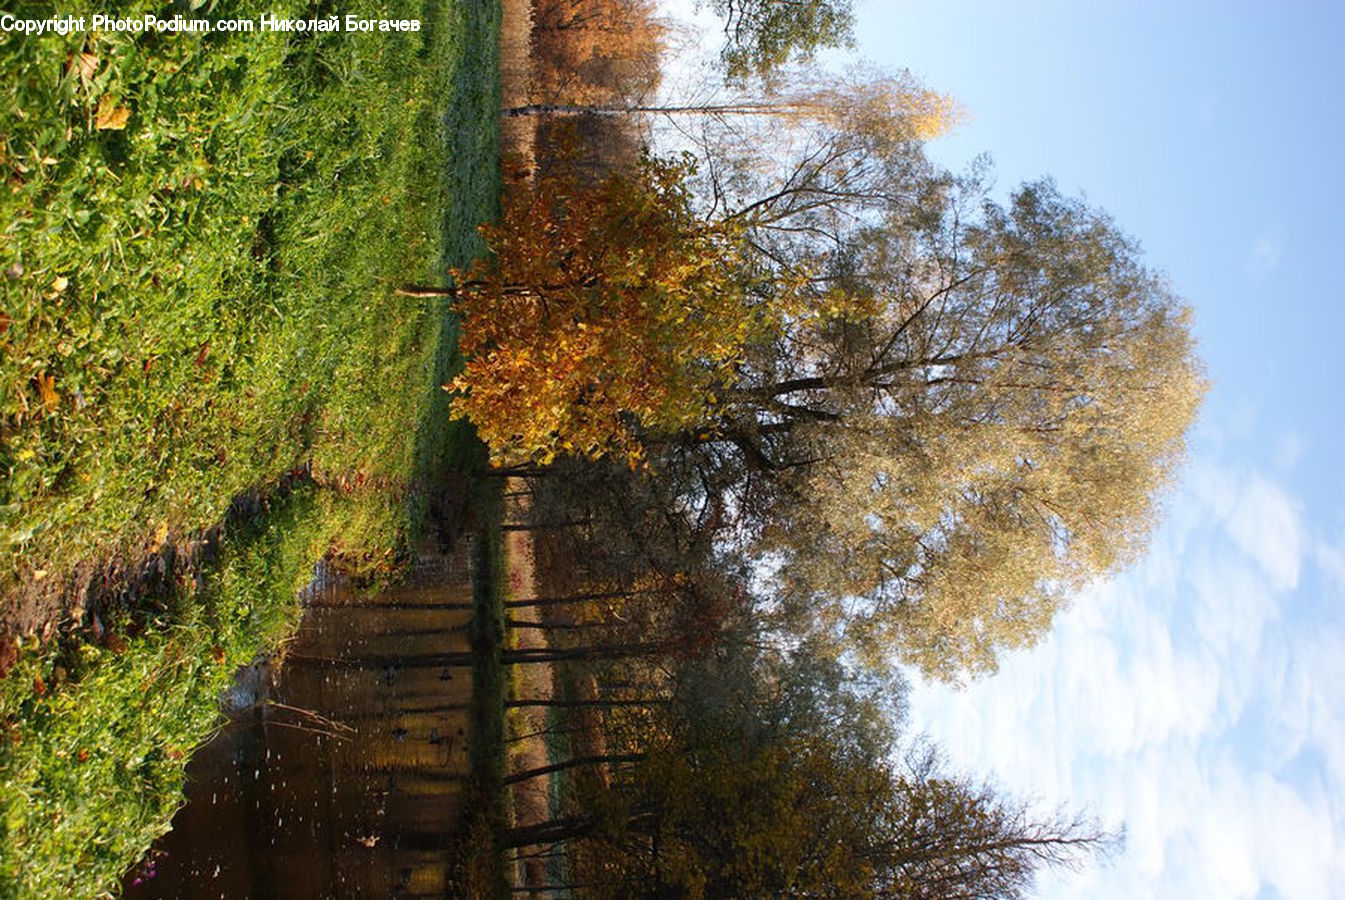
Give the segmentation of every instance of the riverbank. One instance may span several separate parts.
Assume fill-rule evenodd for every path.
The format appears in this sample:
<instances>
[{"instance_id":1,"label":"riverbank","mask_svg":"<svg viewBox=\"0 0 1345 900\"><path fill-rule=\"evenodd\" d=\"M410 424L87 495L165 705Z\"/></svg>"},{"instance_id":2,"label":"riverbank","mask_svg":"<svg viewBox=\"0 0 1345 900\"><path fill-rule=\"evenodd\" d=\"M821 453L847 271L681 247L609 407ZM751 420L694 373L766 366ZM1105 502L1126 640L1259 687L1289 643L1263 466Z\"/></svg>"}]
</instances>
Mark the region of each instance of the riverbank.
<instances>
[{"instance_id":1,"label":"riverbank","mask_svg":"<svg viewBox=\"0 0 1345 900\"><path fill-rule=\"evenodd\" d=\"M9 41L2 50L13 96L4 114L10 190L0 202L13 226L3 238L3 341L4 573L0 573L9 677L0 681L0 782L4 799L0 894L93 896L109 888L166 826L179 802L185 759L216 725L215 698L234 672L294 627L297 592L322 556L338 559L361 584L390 578L427 522L454 502L443 486L470 437L446 426L448 398L439 388L455 366L456 326L442 300L399 296L396 284L436 280L480 251L475 225L493 216L498 194L498 10L432 2L392 4L426 26L419 33L131 38L77 35ZM231 526L219 527L239 498L253 498ZM213 14L247 12L246 2ZM218 549L193 556L210 539Z\"/></svg>"}]
</instances>

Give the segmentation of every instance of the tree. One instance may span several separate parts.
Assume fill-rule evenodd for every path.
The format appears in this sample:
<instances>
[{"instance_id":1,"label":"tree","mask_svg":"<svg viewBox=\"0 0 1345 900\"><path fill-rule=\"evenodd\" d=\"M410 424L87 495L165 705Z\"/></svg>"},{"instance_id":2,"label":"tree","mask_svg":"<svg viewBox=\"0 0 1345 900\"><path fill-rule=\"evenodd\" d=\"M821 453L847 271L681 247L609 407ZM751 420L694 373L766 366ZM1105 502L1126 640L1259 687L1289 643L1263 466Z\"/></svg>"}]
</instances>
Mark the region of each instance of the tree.
<instances>
[{"instance_id":1,"label":"tree","mask_svg":"<svg viewBox=\"0 0 1345 900\"><path fill-rule=\"evenodd\" d=\"M664 33L652 0L540 0L533 4L532 53L534 65L530 95L551 102L584 103L648 95L660 79L659 62Z\"/></svg>"},{"instance_id":2,"label":"tree","mask_svg":"<svg viewBox=\"0 0 1345 900\"><path fill-rule=\"evenodd\" d=\"M483 228L492 255L459 278L455 307L466 322L460 344L468 362L448 388L459 392L453 415L472 419L497 460L549 462L561 453L595 457L614 452L638 459L640 431L677 429L702 418L715 400L711 386L729 382L741 352L762 321L743 291L734 226L702 221L692 213L684 182L690 163L645 157L634 173L611 173L592 185L563 170L539 177L535 186L509 197L501 224Z\"/></svg>"},{"instance_id":3,"label":"tree","mask_svg":"<svg viewBox=\"0 0 1345 900\"><path fill-rule=\"evenodd\" d=\"M781 124L809 128L852 128L855 121L871 131L904 141L928 139L948 129L961 113L953 99L923 87L909 72L887 73L860 68L839 75L806 68L773 83L711 96L677 101L622 103L534 103L505 109L502 114L508 118L528 116L628 116L646 114L673 117L745 118L770 120L777 129Z\"/></svg>"},{"instance_id":4,"label":"tree","mask_svg":"<svg viewBox=\"0 0 1345 900\"><path fill-rule=\"evenodd\" d=\"M847 145L825 155L811 154L778 196L727 215L697 209L690 188L696 170L689 157L674 162L646 156L633 172L611 172L592 182L559 165L508 198L502 223L485 231L494 256L471 271L454 291L458 310L471 321L463 336L468 368L452 385L465 395L454 410L475 420L500 460L550 460L563 452L596 457L614 451L636 459L642 452L638 434L665 432L698 421L730 382L746 344L775 328L779 317L801 315L814 298L796 296L792 289L805 283L804 273L772 267L760 252L748 263L743 235L815 209L821 202L838 203L843 195L836 169L858 172L852 158L863 152ZM907 145L948 125L952 102L922 87L906 73L890 76L852 75L799 77L766 99L749 94L681 106L532 105L506 111L506 115L631 114L650 112L726 120L764 120L808 133L844 134L857 130L885 146Z\"/></svg>"},{"instance_id":5,"label":"tree","mask_svg":"<svg viewBox=\"0 0 1345 900\"><path fill-rule=\"evenodd\" d=\"M853 17L848 0L709 0L709 7L724 19L725 44L720 56L729 78L741 79L751 75L766 76L788 62L811 59L819 48L845 46L852 42Z\"/></svg>"},{"instance_id":6,"label":"tree","mask_svg":"<svg viewBox=\"0 0 1345 900\"><path fill-rule=\"evenodd\" d=\"M716 122L785 124L798 141L787 165L763 170L736 131L722 131L701 143L700 193L686 199L687 218L720 235L732 234L733 260L706 289L731 292L733 306L753 323L692 365L707 402L680 405L680 416L617 413L607 421L639 423L623 436L655 459L669 507L719 531L709 539L749 560L768 557L780 564L768 604L781 626L845 648L878 669L891 663L892 655L948 681L993 670L1002 648L1029 645L1047 630L1059 605L1083 584L1137 556L1148 536L1159 495L1182 458L1184 437L1204 391L1186 309L1163 281L1142 267L1137 248L1101 213L1060 195L1048 181L1024 186L1005 207L988 200L980 169L956 178L928 164L918 141L927 130L948 123L950 106L906 77L888 83L857 77L794 83L773 99L676 108ZM678 359L691 361L698 351L683 344Z\"/></svg>"},{"instance_id":7,"label":"tree","mask_svg":"<svg viewBox=\"0 0 1345 900\"><path fill-rule=\"evenodd\" d=\"M1110 847L1113 840L1084 819L1038 816L1022 804L972 780L948 773L937 753L921 745L895 765L891 720L866 716L847 699L844 683L830 685L839 692L819 705L833 711L819 717L816 686L801 693L781 683L761 658L739 652L725 657L715 679L688 684L682 699L697 702L670 707L641 758L610 782L589 782L581 813L512 832L508 843L518 846L575 842L590 896L675 896L1018 897L1030 886L1035 872L1044 866L1071 865ZM695 687L721 685L708 700Z\"/></svg>"},{"instance_id":8,"label":"tree","mask_svg":"<svg viewBox=\"0 0 1345 900\"><path fill-rule=\"evenodd\" d=\"M930 675L949 679L993 669L999 647L1027 645L1046 630L1059 603L1084 582L1134 557L1148 536L1158 493L1171 477L1204 387L1189 330L1189 314L1163 281L1138 264L1136 248L1105 217L1042 182L1019 189L1006 209L942 182L914 194L921 202L854 233L848 252L822 258L833 315L790 320L784 332L754 349L720 411L709 442L684 434L702 481L736 493L734 506L752 520L734 523L745 555L774 554L781 564L776 588L813 628L881 664L891 647Z\"/></svg>"},{"instance_id":9,"label":"tree","mask_svg":"<svg viewBox=\"0 0 1345 900\"><path fill-rule=\"evenodd\" d=\"M941 754L931 745L921 743L910 748L892 776L895 791L887 825L895 839L891 844L884 879L884 894L906 898L1008 898L1021 896L1031 886L1038 870L1052 866L1075 867L1091 856L1107 854L1120 845L1122 836L1105 833L1085 817L1074 815L1038 816L1020 801L998 795L988 784L948 773Z\"/></svg>"}]
</instances>

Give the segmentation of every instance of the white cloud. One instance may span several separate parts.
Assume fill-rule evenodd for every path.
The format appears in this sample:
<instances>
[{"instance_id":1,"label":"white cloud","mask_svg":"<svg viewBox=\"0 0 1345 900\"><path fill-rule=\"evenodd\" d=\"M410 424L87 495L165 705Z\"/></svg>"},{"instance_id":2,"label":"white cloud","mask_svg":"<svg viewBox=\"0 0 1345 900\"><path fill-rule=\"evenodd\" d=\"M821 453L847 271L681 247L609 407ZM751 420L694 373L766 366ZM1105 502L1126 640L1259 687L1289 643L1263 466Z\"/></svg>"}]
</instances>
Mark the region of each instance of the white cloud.
<instances>
[{"instance_id":1,"label":"white cloud","mask_svg":"<svg viewBox=\"0 0 1345 900\"><path fill-rule=\"evenodd\" d=\"M1187 562L1186 578L1195 629L1203 641L1204 649L1219 660L1254 655L1258 650L1262 632L1269 620L1278 616L1277 596L1263 569L1247 558L1212 548L1201 548Z\"/></svg>"},{"instance_id":2,"label":"white cloud","mask_svg":"<svg viewBox=\"0 0 1345 900\"><path fill-rule=\"evenodd\" d=\"M1345 543L1335 543L1320 539L1314 547L1314 555L1316 564L1337 597L1345 596Z\"/></svg>"},{"instance_id":3,"label":"white cloud","mask_svg":"<svg viewBox=\"0 0 1345 900\"><path fill-rule=\"evenodd\" d=\"M1296 587L1303 550L1303 536L1297 505L1282 488L1259 475L1252 475L1240 495L1232 517L1227 524L1228 531L1243 552L1260 564L1277 590L1287 590Z\"/></svg>"},{"instance_id":4,"label":"white cloud","mask_svg":"<svg viewBox=\"0 0 1345 900\"><path fill-rule=\"evenodd\" d=\"M1046 806L1087 804L1110 824L1126 824L1127 849L1107 872L1052 873L1040 884L1043 897L1222 896L1345 897L1345 873L1337 844L1345 830L1345 633L1308 615L1313 606L1295 600L1308 586L1329 578L1338 596L1345 594L1345 547L1318 539L1303 520L1302 504L1269 473L1205 462L1194 465L1146 559L1134 569L1082 595L1037 649L1005 659L999 675L960 692L919 687L912 699L912 725L930 732L959 764L974 772L995 774L1005 790L1039 797Z\"/></svg>"},{"instance_id":5,"label":"white cloud","mask_svg":"<svg viewBox=\"0 0 1345 900\"><path fill-rule=\"evenodd\" d=\"M1300 506L1278 482L1255 470L1225 468L1207 464L1194 467L1190 479L1190 492L1200 505L1196 514L1207 520L1211 515L1222 521L1225 529L1242 553L1257 562L1278 590L1291 589L1297 585L1298 571L1305 550Z\"/></svg>"}]
</instances>

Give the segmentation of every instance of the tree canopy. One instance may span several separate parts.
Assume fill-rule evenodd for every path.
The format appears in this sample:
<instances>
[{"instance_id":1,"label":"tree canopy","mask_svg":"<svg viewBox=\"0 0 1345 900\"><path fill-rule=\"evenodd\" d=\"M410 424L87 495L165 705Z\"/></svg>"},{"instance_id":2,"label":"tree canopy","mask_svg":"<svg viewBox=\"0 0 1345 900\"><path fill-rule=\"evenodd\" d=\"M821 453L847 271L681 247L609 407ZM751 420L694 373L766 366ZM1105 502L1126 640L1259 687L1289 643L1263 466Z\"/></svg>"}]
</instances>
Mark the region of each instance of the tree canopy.
<instances>
[{"instance_id":1,"label":"tree canopy","mask_svg":"<svg viewBox=\"0 0 1345 900\"><path fill-rule=\"evenodd\" d=\"M499 836L534 886L593 896L1021 897L1038 868L1079 862L1111 843L1089 820L1041 813L945 766L937 754L902 737L907 665L952 681L994 669L1001 650L1035 641L1072 591L1139 552L1203 390L1185 307L1105 214L1038 181L997 200L981 162L957 176L931 163L921 144L956 121L957 105L905 73L829 72L793 64L849 34L848 0L705 0L726 19L728 81L704 99L652 100L645 91L535 95L503 112L561 149L507 194L503 220L485 233L495 256L454 277L468 365L454 384L457 413L475 420L530 518L538 595L508 602L508 625L543 637L542 644L504 651L503 664L550 663L551 693L510 703L545 710L516 740L547 739L548 762L524 752L503 784L536 786L553 801ZM564 134L586 134L589 152L614 133L651 135L661 127L692 151L674 160L616 152L568 155ZM576 29L598 30L567 14L548 25L558 43Z\"/></svg>"},{"instance_id":2,"label":"tree canopy","mask_svg":"<svg viewBox=\"0 0 1345 900\"><path fill-rule=\"evenodd\" d=\"M806 650L767 658L740 644L720 646L718 654L679 670L676 702L661 707L643 751L609 780L589 779L583 785L582 814L513 833L514 845L576 841L583 845L591 896L757 897L762 896L916 897L1020 897L1042 865L1074 863L1111 845L1112 838L1084 819L1045 816L975 780L949 771L936 752L920 744L899 753L891 715L873 715L853 679Z\"/></svg>"},{"instance_id":3,"label":"tree canopy","mask_svg":"<svg viewBox=\"0 0 1345 900\"><path fill-rule=\"evenodd\" d=\"M853 17L848 0L708 0L709 7L723 18L725 42L720 57L729 78L741 78L751 75L767 75L787 62L810 59L818 49L847 45L852 42Z\"/></svg>"},{"instance_id":4,"label":"tree canopy","mask_svg":"<svg viewBox=\"0 0 1345 900\"><path fill-rule=\"evenodd\" d=\"M828 256L820 279L836 315L792 319L771 343L757 346L720 416L714 457L748 499L738 507L752 514L750 552L779 554L784 595L819 613L824 627L878 657L892 646L928 674L947 678L993 669L997 648L1027 644L1044 632L1061 600L1087 580L1135 556L1148 536L1158 495L1173 473L1204 388L1185 309L1164 282L1138 264L1136 248L1104 216L1043 182L1019 188L1006 207L984 199L971 210L962 190L928 191L909 213L857 231L845 253Z\"/></svg>"},{"instance_id":5,"label":"tree canopy","mask_svg":"<svg viewBox=\"0 0 1345 900\"><path fill-rule=\"evenodd\" d=\"M469 367L454 385L466 393L457 413L471 416L501 458L546 461L565 453L647 459L669 510L717 533L706 539L749 565L771 560L768 603L781 626L831 644L880 669L896 658L947 681L994 670L1001 649L1029 645L1047 630L1056 611L1081 585L1135 557L1148 537L1160 494L1176 469L1204 388L1186 307L1107 216L1043 181L1022 186L1004 204L991 199L982 167L956 177L929 163L919 142L948 123L956 107L904 74L888 78L816 78L791 84L776 100L701 109L724 129L707 128L697 150L699 165L646 158L638 170L597 180L543 179L488 233L496 258L473 272L460 291ZM784 155L752 147L753 122L794 136Z\"/></svg>"},{"instance_id":6,"label":"tree canopy","mask_svg":"<svg viewBox=\"0 0 1345 900\"><path fill-rule=\"evenodd\" d=\"M456 307L466 323L460 344L468 362L449 388L460 391L453 414L472 418L497 460L550 462L559 454L598 456L613 452L639 458L641 431L677 429L703 418L714 401L712 387L727 382L760 319L744 297L734 226L702 220L693 214L685 185L690 163L646 157L635 171L610 173L594 185L565 170L539 177L532 188L512 195L500 224L482 229L493 254L460 279Z\"/></svg>"}]
</instances>

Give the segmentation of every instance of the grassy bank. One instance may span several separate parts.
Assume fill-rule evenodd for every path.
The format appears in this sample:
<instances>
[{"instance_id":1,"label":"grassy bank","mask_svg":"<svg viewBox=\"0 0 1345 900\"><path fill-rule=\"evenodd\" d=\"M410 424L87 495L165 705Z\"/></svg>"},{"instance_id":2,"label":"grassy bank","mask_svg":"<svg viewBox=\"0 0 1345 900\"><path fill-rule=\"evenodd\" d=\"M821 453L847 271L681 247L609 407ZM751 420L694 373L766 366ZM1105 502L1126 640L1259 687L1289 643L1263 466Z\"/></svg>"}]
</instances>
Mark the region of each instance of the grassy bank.
<instances>
[{"instance_id":1,"label":"grassy bank","mask_svg":"<svg viewBox=\"0 0 1345 900\"><path fill-rule=\"evenodd\" d=\"M0 297L0 473L0 544L5 553L0 589L9 598L65 582L81 561L135 556L151 545L216 523L239 492L272 483L302 461L311 460L318 479L365 491L406 482L428 457L424 429L443 324L442 301L400 297L390 289L403 282L442 279L445 255L460 261L475 249L474 229L495 203L493 14L460 2L391 2L378 5L379 17L421 19L422 31L403 33L7 36L0 47L7 96L0 106L0 164L8 182L0 197ZM343 542L353 554L394 544L402 519L395 505L383 516L367 516ZM211 17L312 16L315 9L299 3L225 3L212 6ZM30 597L5 613L36 625L49 611ZM164 10L160 3L127 4L126 15ZM45 8L14 10L39 17Z\"/></svg>"},{"instance_id":2,"label":"grassy bank","mask_svg":"<svg viewBox=\"0 0 1345 900\"><path fill-rule=\"evenodd\" d=\"M455 853L458 869L454 892L473 897L507 896L508 885L500 841L508 822L507 793L503 785L505 770L505 703L509 680L501 657L505 643L504 603L508 587L505 550L501 527L505 513L501 478L477 478L472 499L476 519L472 551L473 612L469 637L473 654L472 695L469 711L469 776L466 814ZM479 463L485 466L484 448L480 448Z\"/></svg>"},{"instance_id":3,"label":"grassy bank","mask_svg":"<svg viewBox=\"0 0 1345 900\"><path fill-rule=\"evenodd\" d=\"M215 698L238 666L283 637L296 615L295 590L321 555L334 552L369 576L389 572L467 436L446 427L447 397L439 388L455 364L456 328L442 300L397 296L400 282L433 282L480 250L474 225L493 216L498 193L496 134L496 10L493 4L393 2L378 5L376 17L420 19L416 33L5 36L0 46L6 101L0 108L0 218L0 505L0 623L22 630L55 620L96 561L135 559L221 523L236 495L270 489L297 467L310 466L313 478L225 532L219 555L202 574L38 648L30 640L0 688L0 896L91 896L110 886L165 827L179 801L185 759L218 720ZM208 17L313 16L304 3L223 3ZM169 14L188 9L133 3L118 12ZM24 3L15 13L40 19L52 10ZM59 13L92 14L80 3Z\"/></svg>"},{"instance_id":4,"label":"grassy bank","mask_svg":"<svg viewBox=\"0 0 1345 900\"><path fill-rule=\"evenodd\" d=\"M299 612L294 593L311 574L313 559L323 540L321 500L311 488L289 496L231 534L219 560L195 589L179 597L159 627L134 640L117 639L102 647L88 642L59 645L53 653L26 657L0 685L0 712L5 722L5 748L0 754L4 854L0 858L0 896L91 897L109 889L165 828L181 801L184 765L191 752L219 722L217 699L237 668L254 660L261 642L277 643L291 630Z\"/></svg>"}]
</instances>

